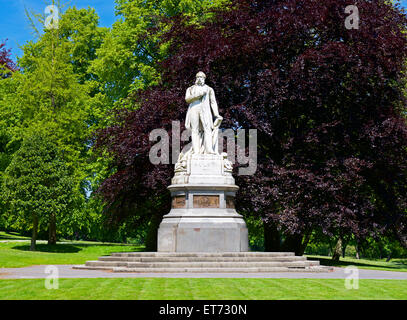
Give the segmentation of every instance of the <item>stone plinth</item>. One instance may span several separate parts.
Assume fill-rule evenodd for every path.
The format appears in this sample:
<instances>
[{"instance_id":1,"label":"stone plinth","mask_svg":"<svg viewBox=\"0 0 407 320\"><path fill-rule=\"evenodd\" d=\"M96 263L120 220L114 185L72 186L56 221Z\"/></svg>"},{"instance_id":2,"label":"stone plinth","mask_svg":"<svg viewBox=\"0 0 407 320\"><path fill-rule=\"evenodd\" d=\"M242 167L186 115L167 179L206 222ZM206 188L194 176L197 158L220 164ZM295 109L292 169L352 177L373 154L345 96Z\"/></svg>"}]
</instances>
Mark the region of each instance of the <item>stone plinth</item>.
<instances>
[{"instance_id":1,"label":"stone plinth","mask_svg":"<svg viewBox=\"0 0 407 320\"><path fill-rule=\"evenodd\" d=\"M158 252L248 252L248 233L246 225L241 215L236 212L234 202L235 196L238 189L231 174L231 165L225 154L219 155L191 155L181 156L176 166L175 173L172 183L168 188L172 196L172 208L169 214L165 215L158 231Z\"/></svg>"}]
</instances>

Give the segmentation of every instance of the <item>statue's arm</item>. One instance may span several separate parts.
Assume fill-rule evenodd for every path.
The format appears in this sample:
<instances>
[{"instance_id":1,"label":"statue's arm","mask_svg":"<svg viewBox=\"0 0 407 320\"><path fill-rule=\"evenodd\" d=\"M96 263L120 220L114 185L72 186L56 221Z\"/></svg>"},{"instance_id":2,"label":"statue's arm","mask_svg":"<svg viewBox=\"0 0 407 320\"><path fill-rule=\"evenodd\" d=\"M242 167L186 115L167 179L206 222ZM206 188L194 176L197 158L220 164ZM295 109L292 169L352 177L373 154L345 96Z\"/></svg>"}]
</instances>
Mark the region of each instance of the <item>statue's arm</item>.
<instances>
[{"instance_id":1,"label":"statue's arm","mask_svg":"<svg viewBox=\"0 0 407 320\"><path fill-rule=\"evenodd\" d=\"M193 87L191 87L187 89L185 99L188 104L189 104L201 98L202 96L202 94L197 90L193 90Z\"/></svg>"},{"instance_id":2,"label":"statue's arm","mask_svg":"<svg viewBox=\"0 0 407 320\"><path fill-rule=\"evenodd\" d=\"M209 95L210 103L213 113L216 118L218 118L220 117L218 109L218 106L216 100L215 94L213 89L211 88L209 92Z\"/></svg>"}]
</instances>

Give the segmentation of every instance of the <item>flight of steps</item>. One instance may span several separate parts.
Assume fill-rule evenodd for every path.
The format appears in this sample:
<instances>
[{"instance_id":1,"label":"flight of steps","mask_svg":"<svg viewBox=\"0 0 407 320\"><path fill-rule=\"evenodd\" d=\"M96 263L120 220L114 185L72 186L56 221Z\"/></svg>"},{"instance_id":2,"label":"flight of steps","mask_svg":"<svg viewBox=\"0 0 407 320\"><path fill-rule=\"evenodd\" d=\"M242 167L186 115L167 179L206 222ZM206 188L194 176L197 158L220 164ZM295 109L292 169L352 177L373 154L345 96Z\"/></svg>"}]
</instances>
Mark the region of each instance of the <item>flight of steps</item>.
<instances>
[{"instance_id":1,"label":"flight of steps","mask_svg":"<svg viewBox=\"0 0 407 320\"><path fill-rule=\"evenodd\" d=\"M148 273L250 273L287 272L329 272L333 270L331 267L320 266L319 261L308 261L304 256L295 256L293 252L252 252L210 253L199 252L195 253L183 253L177 252L173 253L161 252L132 252L128 253L114 253L110 256L105 256L101 257L96 261L87 261L85 265L74 266L73 269L104 270L118 272Z\"/></svg>"}]
</instances>

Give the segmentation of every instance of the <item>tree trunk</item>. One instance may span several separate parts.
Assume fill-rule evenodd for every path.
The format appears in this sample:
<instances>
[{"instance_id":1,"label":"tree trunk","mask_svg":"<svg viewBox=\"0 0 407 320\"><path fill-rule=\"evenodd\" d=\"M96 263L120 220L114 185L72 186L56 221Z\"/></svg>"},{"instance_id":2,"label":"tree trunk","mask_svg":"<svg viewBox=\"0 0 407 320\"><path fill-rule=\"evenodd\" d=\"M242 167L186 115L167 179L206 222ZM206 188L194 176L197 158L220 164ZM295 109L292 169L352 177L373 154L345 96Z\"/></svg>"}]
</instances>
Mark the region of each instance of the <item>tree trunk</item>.
<instances>
[{"instance_id":1,"label":"tree trunk","mask_svg":"<svg viewBox=\"0 0 407 320\"><path fill-rule=\"evenodd\" d=\"M271 224L266 224L268 223L263 222L264 230L264 247L266 252L277 252L281 251L280 244L280 234L275 225Z\"/></svg>"},{"instance_id":2,"label":"tree trunk","mask_svg":"<svg viewBox=\"0 0 407 320\"><path fill-rule=\"evenodd\" d=\"M342 253L342 257L345 258L346 253L346 249L348 242L343 240L342 241L342 249L341 247Z\"/></svg>"},{"instance_id":3,"label":"tree trunk","mask_svg":"<svg viewBox=\"0 0 407 320\"><path fill-rule=\"evenodd\" d=\"M356 249L356 259L360 259L361 255L360 254L360 244L359 240L356 240L355 251Z\"/></svg>"},{"instance_id":4,"label":"tree trunk","mask_svg":"<svg viewBox=\"0 0 407 320\"><path fill-rule=\"evenodd\" d=\"M157 251L157 243L158 229L162 219L162 216L158 214L154 214L151 218L146 237L146 251Z\"/></svg>"},{"instance_id":5,"label":"tree trunk","mask_svg":"<svg viewBox=\"0 0 407 320\"><path fill-rule=\"evenodd\" d=\"M407 234L406 234L402 232L398 229L396 229L395 232L398 239L400 243L403 247L403 248L407 249Z\"/></svg>"},{"instance_id":6,"label":"tree trunk","mask_svg":"<svg viewBox=\"0 0 407 320\"><path fill-rule=\"evenodd\" d=\"M333 253L332 260L335 261L339 261L340 259L342 248L342 241L341 237L339 237L334 250Z\"/></svg>"},{"instance_id":7,"label":"tree trunk","mask_svg":"<svg viewBox=\"0 0 407 320\"><path fill-rule=\"evenodd\" d=\"M36 214L34 214L33 217L33 225L32 234L30 250L32 251L36 251L36 244L38 229L38 218Z\"/></svg>"},{"instance_id":8,"label":"tree trunk","mask_svg":"<svg viewBox=\"0 0 407 320\"><path fill-rule=\"evenodd\" d=\"M49 234L48 245L55 245L57 241L56 232L56 218L55 213L52 213L50 216L49 229Z\"/></svg>"},{"instance_id":9,"label":"tree trunk","mask_svg":"<svg viewBox=\"0 0 407 320\"><path fill-rule=\"evenodd\" d=\"M379 255L379 259L383 259L384 257L384 248L381 241L379 241L378 245Z\"/></svg>"},{"instance_id":10,"label":"tree trunk","mask_svg":"<svg viewBox=\"0 0 407 320\"><path fill-rule=\"evenodd\" d=\"M293 235L287 234L284 242L282 246L282 251L287 252L287 251L291 252L295 252L295 255L300 256L303 254L303 245L302 241L303 239L303 235L301 234L295 234Z\"/></svg>"},{"instance_id":11,"label":"tree trunk","mask_svg":"<svg viewBox=\"0 0 407 320\"><path fill-rule=\"evenodd\" d=\"M387 257L386 262L389 262L391 260L392 252L390 252Z\"/></svg>"},{"instance_id":12,"label":"tree trunk","mask_svg":"<svg viewBox=\"0 0 407 320\"><path fill-rule=\"evenodd\" d=\"M299 255L303 255L308 244L311 238L312 232L312 230L307 232L306 233L302 241L301 247L301 251Z\"/></svg>"}]
</instances>

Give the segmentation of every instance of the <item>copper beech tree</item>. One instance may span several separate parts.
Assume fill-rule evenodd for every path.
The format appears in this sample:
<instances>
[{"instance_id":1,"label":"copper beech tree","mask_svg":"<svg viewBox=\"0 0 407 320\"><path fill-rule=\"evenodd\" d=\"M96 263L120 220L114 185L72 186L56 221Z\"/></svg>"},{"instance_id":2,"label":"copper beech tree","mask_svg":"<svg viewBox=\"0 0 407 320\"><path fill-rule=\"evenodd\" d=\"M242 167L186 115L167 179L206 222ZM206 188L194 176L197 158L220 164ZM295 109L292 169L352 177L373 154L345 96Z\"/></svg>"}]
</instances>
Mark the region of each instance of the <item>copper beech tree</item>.
<instances>
[{"instance_id":1,"label":"copper beech tree","mask_svg":"<svg viewBox=\"0 0 407 320\"><path fill-rule=\"evenodd\" d=\"M1 42L3 43L0 43L0 77L3 78L9 77L13 71L14 72L16 70L16 66L12 59L10 58L11 52L11 50L6 48L6 46L5 42Z\"/></svg>"},{"instance_id":2,"label":"copper beech tree","mask_svg":"<svg viewBox=\"0 0 407 320\"><path fill-rule=\"evenodd\" d=\"M407 53L406 15L396 6L384 0L357 2L360 19L358 29L349 29L345 27L347 1L341 0L257 0L234 0L229 10L215 11L211 20L198 27L183 17L172 18L173 26L160 41L169 44L167 57L160 63L161 84L132 95L128 100L133 107L119 112L116 125L101 130L97 138L97 147L113 155L112 175L102 183L99 191L107 203L106 210L113 223L130 219L136 225L151 218L151 240L163 215L169 211L170 199L167 187L173 174L173 165L154 165L149 162L149 151L154 142L149 142L149 133L156 128L166 128L171 135L171 121L178 120L183 124L187 108L184 98L185 89L191 84L197 71L205 71L209 85L216 89L220 112L224 117L223 128L257 129L257 172L251 176L235 176L240 189L237 198L237 211L263 218L266 250L291 250L301 255L312 232L317 231L329 236L353 235L358 239L373 236L387 236L396 238L407 248L407 139L405 85L404 72Z\"/></svg>"}]
</instances>

